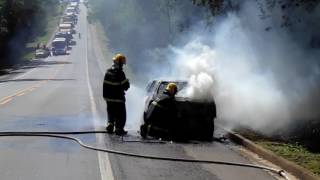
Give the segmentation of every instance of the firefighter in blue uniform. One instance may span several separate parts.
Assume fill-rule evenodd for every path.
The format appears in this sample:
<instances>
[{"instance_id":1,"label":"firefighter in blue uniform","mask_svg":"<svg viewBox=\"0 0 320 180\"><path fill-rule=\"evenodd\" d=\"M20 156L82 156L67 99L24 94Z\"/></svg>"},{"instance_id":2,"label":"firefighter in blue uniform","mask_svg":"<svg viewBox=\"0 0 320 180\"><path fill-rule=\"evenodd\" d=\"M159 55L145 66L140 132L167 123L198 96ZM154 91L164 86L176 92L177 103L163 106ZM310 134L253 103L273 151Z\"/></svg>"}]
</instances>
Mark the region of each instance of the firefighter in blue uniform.
<instances>
[{"instance_id":1,"label":"firefighter in blue uniform","mask_svg":"<svg viewBox=\"0 0 320 180\"><path fill-rule=\"evenodd\" d=\"M143 138L150 136L157 138L161 138L167 140L180 140L182 136L181 131L179 127L180 124L175 103L175 96L178 90L176 83L169 83L166 88L164 92L158 96L155 100L151 102L148 108L144 117L144 124L140 128L140 133Z\"/></svg>"},{"instance_id":2,"label":"firefighter in blue uniform","mask_svg":"<svg viewBox=\"0 0 320 180\"><path fill-rule=\"evenodd\" d=\"M106 102L107 106L108 121L106 129L108 133L113 133L114 131L116 135L124 135L128 132L124 130L124 128L126 121L125 93L129 89L130 85L129 81L126 77L122 69L124 64L126 64L126 57L121 54L116 54L113 58L113 63L112 67L108 69L104 77L103 90L103 96Z\"/></svg>"}]
</instances>

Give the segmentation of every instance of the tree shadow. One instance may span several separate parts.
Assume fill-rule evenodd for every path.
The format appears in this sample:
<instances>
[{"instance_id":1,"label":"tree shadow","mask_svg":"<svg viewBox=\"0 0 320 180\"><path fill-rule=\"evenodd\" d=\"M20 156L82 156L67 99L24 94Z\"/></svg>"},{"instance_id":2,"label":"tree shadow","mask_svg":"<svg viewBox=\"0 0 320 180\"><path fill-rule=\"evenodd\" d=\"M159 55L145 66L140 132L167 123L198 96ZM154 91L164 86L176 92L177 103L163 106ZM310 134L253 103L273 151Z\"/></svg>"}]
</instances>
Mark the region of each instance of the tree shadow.
<instances>
[{"instance_id":1,"label":"tree shadow","mask_svg":"<svg viewBox=\"0 0 320 180\"><path fill-rule=\"evenodd\" d=\"M47 61L40 59L39 60L35 60L21 64L19 65L21 66L14 67L13 70L28 69L35 68L40 66L57 65L73 64L69 61Z\"/></svg>"},{"instance_id":2,"label":"tree shadow","mask_svg":"<svg viewBox=\"0 0 320 180\"><path fill-rule=\"evenodd\" d=\"M10 68L11 69L0 69L0 76L7 75L11 75L25 73L25 71L18 71L21 70L26 70L36 68L40 68L38 67L44 68L53 65L63 65L72 64L72 62L68 61L46 61L42 59L36 59L38 60L27 61L29 62L20 63L20 64Z\"/></svg>"},{"instance_id":3,"label":"tree shadow","mask_svg":"<svg viewBox=\"0 0 320 180\"><path fill-rule=\"evenodd\" d=\"M0 76L3 75L9 74L9 72L8 71L4 69L2 71L0 68Z\"/></svg>"},{"instance_id":4,"label":"tree shadow","mask_svg":"<svg viewBox=\"0 0 320 180\"><path fill-rule=\"evenodd\" d=\"M0 83L13 82L30 82L45 81L59 81L57 82L62 81L74 81L77 79L14 79L12 80L0 80Z\"/></svg>"}]
</instances>

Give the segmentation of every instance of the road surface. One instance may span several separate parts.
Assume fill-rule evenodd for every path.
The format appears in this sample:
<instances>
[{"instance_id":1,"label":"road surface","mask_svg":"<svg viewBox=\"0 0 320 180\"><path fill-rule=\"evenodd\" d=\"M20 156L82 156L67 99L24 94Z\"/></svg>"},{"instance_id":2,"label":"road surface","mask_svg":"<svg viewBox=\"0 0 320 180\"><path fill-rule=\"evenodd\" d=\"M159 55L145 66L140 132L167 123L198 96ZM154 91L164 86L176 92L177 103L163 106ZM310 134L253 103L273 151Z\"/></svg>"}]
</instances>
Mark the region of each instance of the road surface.
<instances>
[{"instance_id":1,"label":"road surface","mask_svg":"<svg viewBox=\"0 0 320 180\"><path fill-rule=\"evenodd\" d=\"M31 64L24 66L8 75L0 77L0 131L70 131L93 130L103 130L106 117L105 104L102 98L102 82L104 72L108 65L102 55L97 36L93 27L87 24L85 7L81 5L81 11L76 29L81 33L81 39L75 35L76 45L72 47L69 55L52 57L42 60L34 60ZM122 179L138 180L149 179L205 179L220 180L275 179L268 173L261 170L227 166L148 160L99 153L81 148L78 144L64 140L46 138L24 137L0 137L0 179L5 180L77 180ZM240 155L238 147L230 143L224 143L214 142L210 143L170 144L153 144L134 142L125 142L117 136L111 135L75 135L86 143L134 153L185 158L190 158L250 163L247 159ZM138 136L134 129L129 127L130 135L123 140L137 140ZM129 96L128 109L134 105L133 98ZM130 124L130 115L127 122Z\"/></svg>"}]
</instances>

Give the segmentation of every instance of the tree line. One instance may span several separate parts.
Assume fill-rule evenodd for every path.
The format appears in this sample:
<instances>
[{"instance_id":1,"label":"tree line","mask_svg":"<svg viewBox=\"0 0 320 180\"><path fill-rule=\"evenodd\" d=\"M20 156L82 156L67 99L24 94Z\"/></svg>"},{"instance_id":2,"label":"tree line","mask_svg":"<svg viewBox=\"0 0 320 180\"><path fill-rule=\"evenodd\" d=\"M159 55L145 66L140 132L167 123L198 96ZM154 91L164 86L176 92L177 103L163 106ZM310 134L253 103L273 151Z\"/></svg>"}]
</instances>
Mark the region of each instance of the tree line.
<instances>
[{"instance_id":1,"label":"tree line","mask_svg":"<svg viewBox=\"0 0 320 180\"><path fill-rule=\"evenodd\" d=\"M16 62L9 58L11 52L16 50L20 48L26 41L33 37L36 32L35 31L46 27L46 16L51 9L60 1L56 0L0 0L0 63L0 67L2 67L14 64Z\"/></svg>"}]
</instances>

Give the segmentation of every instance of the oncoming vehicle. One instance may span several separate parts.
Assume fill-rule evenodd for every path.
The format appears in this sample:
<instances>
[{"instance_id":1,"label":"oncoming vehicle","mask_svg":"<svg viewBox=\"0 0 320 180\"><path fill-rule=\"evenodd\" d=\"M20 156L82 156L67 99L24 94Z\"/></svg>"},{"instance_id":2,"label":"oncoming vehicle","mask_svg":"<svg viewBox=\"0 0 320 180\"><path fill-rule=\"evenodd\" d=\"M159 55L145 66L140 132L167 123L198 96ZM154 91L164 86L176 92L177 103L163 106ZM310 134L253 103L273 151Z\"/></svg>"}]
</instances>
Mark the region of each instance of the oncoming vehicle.
<instances>
[{"instance_id":1,"label":"oncoming vehicle","mask_svg":"<svg viewBox=\"0 0 320 180\"><path fill-rule=\"evenodd\" d=\"M75 7L73 7L69 6L68 8L67 6L66 13L77 13L77 11Z\"/></svg>"},{"instance_id":2,"label":"oncoming vehicle","mask_svg":"<svg viewBox=\"0 0 320 180\"><path fill-rule=\"evenodd\" d=\"M75 45L76 43L73 39L73 37L71 33L65 32L56 32L54 38L66 38L67 41L67 45Z\"/></svg>"},{"instance_id":3,"label":"oncoming vehicle","mask_svg":"<svg viewBox=\"0 0 320 180\"><path fill-rule=\"evenodd\" d=\"M78 14L79 12L79 3L77 2L71 2L69 6L70 7L76 8L75 9L75 10Z\"/></svg>"},{"instance_id":4,"label":"oncoming vehicle","mask_svg":"<svg viewBox=\"0 0 320 180\"><path fill-rule=\"evenodd\" d=\"M55 38L52 42L52 54L54 55L58 55L62 54L63 55L67 54L67 49L68 47L66 38Z\"/></svg>"},{"instance_id":5,"label":"oncoming vehicle","mask_svg":"<svg viewBox=\"0 0 320 180\"><path fill-rule=\"evenodd\" d=\"M72 14L70 15L64 15L61 20L63 22L61 23L72 24L74 26L76 23L76 19Z\"/></svg>"},{"instance_id":6,"label":"oncoming vehicle","mask_svg":"<svg viewBox=\"0 0 320 180\"><path fill-rule=\"evenodd\" d=\"M70 5L70 7L76 7L76 9L79 5L79 3L77 2L71 2Z\"/></svg>"},{"instance_id":7,"label":"oncoming vehicle","mask_svg":"<svg viewBox=\"0 0 320 180\"><path fill-rule=\"evenodd\" d=\"M76 23L76 22L78 19L77 15L74 13L65 13L63 17L67 17L72 20L75 21L75 25Z\"/></svg>"},{"instance_id":8,"label":"oncoming vehicle","mask_svg":"<svg viewBox=\"0 0 320 180\"><path fill-rule=\"evenodd\" d=\"M75 29L74 31L72 24L68 23L61 23L63 24L59 24L59 30L60 32L64 32L74 34L75 33Z\"/></svg>"},{"instance_id":9,"label":"oncoming vehicle","mask_svg":"<svg viewBox=\"0 0 320 180\"><path fill-rule=\"evenodd\" d=\"M178 118L181 118L181 121L184 122L181 127L185 133L186 138L192 140L212 140L214 131L214 120L216 117L216 107L213 97L211 100L203 101L192 100L191 98L187 97L185 91L188 86L188 81L168 81L154 80L148 84L147 89L147 96L145 101L145 105L144 116L145 116L148 107L151 102L156 99L159 94L164 92L165 89L170 82L177 84L178 88L178 92L176 95L176 106L177 110Z\"/></svg>"},{"instance_id":10,"label":"oncoming vehicle","mask_svg":"<svg viewBox=\"0 0 320 180\"><path fill-rule=\"evenodd\" d=\"M67 41L71 41L72 38L73 40L73 38L72 34L65 32L56 32L54 38L66 38Z\"/></svg>"}]
</instances>

